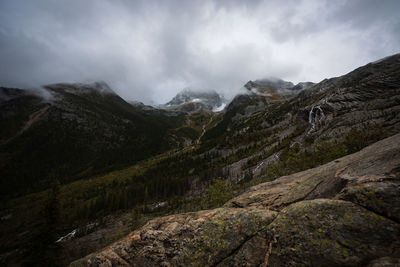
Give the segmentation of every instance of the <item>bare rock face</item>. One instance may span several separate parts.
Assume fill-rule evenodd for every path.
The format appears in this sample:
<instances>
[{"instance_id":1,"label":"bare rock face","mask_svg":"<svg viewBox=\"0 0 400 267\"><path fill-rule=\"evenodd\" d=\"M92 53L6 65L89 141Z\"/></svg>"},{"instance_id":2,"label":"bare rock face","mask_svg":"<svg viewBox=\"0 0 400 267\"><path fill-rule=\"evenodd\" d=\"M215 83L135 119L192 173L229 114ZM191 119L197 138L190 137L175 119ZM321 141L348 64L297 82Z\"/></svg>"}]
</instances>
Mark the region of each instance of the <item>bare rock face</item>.
<instances>
[{"instance_id":1,"label":"bare rock face","mask_svg":"<svg viewBox=\"0 0 400 267\"><path fill-rule=\"evenodd\" d=\"M71 266L259 266L395 266L399 264L400 248L400 133L374 144L360 151L316 168L280 178L275 181L254 186L247 192L233 199L219 209L163 217L151 221L137 231L132 232L129 236L98 252L72 263Z\"/></svg>"}]
</instances>

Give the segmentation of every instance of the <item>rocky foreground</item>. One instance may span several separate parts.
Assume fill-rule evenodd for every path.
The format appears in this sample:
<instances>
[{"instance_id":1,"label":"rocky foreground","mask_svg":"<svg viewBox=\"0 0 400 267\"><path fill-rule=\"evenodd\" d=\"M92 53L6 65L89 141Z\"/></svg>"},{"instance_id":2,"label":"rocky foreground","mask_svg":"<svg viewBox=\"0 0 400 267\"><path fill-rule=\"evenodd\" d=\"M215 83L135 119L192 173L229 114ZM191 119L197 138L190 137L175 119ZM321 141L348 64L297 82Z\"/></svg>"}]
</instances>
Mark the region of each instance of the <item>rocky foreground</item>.
<instances>
[{"instance_id":1,"label":"rocky foreground","mask_svg":"<svg viewBox=\"0 0 400 267\"><path fill-rule=\"evenodd\" d=\"M151 221L125 238L98 252L72 263L70 266L311 266L400 266L400 133L374 144L354 154L349 155L319 167L291 175L282 177L274 181L255 186L245 193L233 199L218 209L162 217Z\"/></svg>"}]
</instances>

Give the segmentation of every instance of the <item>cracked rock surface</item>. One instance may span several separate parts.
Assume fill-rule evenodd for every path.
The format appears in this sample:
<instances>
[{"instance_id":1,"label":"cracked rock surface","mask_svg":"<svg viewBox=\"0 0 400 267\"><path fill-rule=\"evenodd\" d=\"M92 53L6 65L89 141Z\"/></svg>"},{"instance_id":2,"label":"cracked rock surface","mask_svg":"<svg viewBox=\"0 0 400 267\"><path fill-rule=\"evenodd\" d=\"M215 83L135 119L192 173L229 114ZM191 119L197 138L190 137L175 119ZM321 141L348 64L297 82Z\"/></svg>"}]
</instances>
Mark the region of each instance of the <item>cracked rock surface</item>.
<instances>
[{"instance_id":1,"label":"cracked rock surface","mask_svg":"<svg viewBox=\"0 0 400 267\"><path fill-rule=\"evenodd\" d=\"M400 133L376 143L358 152L333 161L319 167L284 177L252 187L245 193L229 201L221 208L158 218L151 221L125 238L98 252L72 263L71 266L395 266L399 264L400 252Z\"/></svg>"}]
</instances>

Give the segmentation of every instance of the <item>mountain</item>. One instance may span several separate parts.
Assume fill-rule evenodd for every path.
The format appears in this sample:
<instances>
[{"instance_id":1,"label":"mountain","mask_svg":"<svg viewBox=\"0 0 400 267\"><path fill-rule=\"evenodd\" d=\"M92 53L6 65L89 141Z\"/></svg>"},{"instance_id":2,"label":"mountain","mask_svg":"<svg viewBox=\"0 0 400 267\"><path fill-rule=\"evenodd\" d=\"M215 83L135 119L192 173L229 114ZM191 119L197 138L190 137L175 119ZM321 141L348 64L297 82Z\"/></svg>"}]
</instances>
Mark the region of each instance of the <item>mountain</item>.
<instances>
[{"instance_id":1,"label":"mountain","mask_svg":"<svg viewBox=\"0 0 400 267\"><path fill-rule=\"evenodd\" d=\"M398 256L398 219L395 214L398 209L398 143L400 127L400 53L359 68L343 76L329 79L300 90L287 82L278 82L280 87L273 88L264 80L265 93L247 93L236 96L223 112L162 110L129 104L108 90L77 90L76 85L46 88L48 95L14 89L4 89L2 93L7 99L1 101L2 131L1 161L18 179L13 188L9 185L13 176L8 176L9 184L1 175L3 183L11 192L29 183L29 193L20 193L15 197L5 191L0 211L0 263L4 265L55 262L65 265L96 251L101 251L79 262L84 264L109 263L148 265L188 265L190 260L197 260L193 264L229 266L246 262L253 267L270 260L271 266L288 265L322 265L325 256L335 265L361 266L373 261L390 262ZM24 169L29 160L35 160L35 167L42 168L42 158L53 162L46 167L58 166L62 171L53 171L43 183L43 191L31 180L37 170L31 165L31 171ZM72 159L92 167L82 176L67 175L79 166ZM97 146L117 148L96 153ZM109 158L114 159L109 172L104 162ZM67 119L72 117L74 124L68 129ZM61 180L61 186L52 185L54 180ZM88 151L98 156L87 159ZM74 138L70 141L64 137L63 133ZM62 148L59 140L68 140ZM127 235L120 243L111 244ZM50 148L41 154L42 147ZM56 109L58 116L50 116ZM109 141L109 134L116 137ZM147 146L154 147L149 153Z\"/></svg>"},{"instance_id":2,"label":"mountain","mask_svg":"<svg viewBox=\"0 0 400 267\"><path fill-rule=\"evenodd\" d=\"M275 140L281 140L285 137L291 139L289 143L298 143L299 147L303 149L308 145L323 140L338 141L351 132L364 133L381 132L394 133L399 131L398 103L399 65L399 54L378 63L369 64L341 77L326 80L300 92L294 97L288 100L272 99L268 96L253 96L247 97L241 96L231 102L220 122L206 133L205 138L209 138L211 143L216 135L221 139L230 140L222 146L228 147L235 143L234 140L248 140L253 143L259 143L261 147ZM259 106L262 100L264 105Z\"/></svg>"},{"instance_id":3,"label":"mountain","mask_svg":"<svg viewBox=\"0 0 400 267\"><path fill-rule=\"evenodd\" d=\"M4 197L14 194L41 190L47 187L55 176L62 183L67 183L79 179L126 166L150 156L172 148L178 145L174 136L170 135L168 131L181 126L185 124L184 115L176 113L172 114L161 111L148 110L130 105L116 94L104 83L82 84L64 84L45 85L43 90L39 91L0 88L1 100L0 104L1 116L0 148L1 192ZM42 96L47 93L47 98Z\"/></svg>"},{"instance_id":4,"label":"mountain","mask_svg":"<svg viewBox=\"0 0 400 267\"><path fill-rule=\"evenodd\" d=\"M201 110L206 110L213 111L221 109L225 105L224 101L218 93L214 91L203 91L205 92L190 90L192 89L184 89L173 98L173 99L164 105L168 109L177 110L187 112L193 112Z\"/></svg>"},{"instance_id":5,"label":"mountain","mask_svg":"<svg viewBox=\"0 0 400 267\"><path fill-rule=\"evenodd\" d=\"M370 146L357 153L333 161L314 169L279 178L274 181L257 185L228 202L221 208L158 218L151 221L125 238L102 250L73 263L69 266L171 266L297 266L301 265L318 266L371 266L396 266L377 263L399 263L398 252L400 229L400 181L399 177L400 151L400 133Z\"/></svg>"},{"instance_id":6,"label":"mountain","mask_svg":"<svg viewBox=\"0 0 400 267\"><path fill-rule=\"evenodd\" d=\"M251 266L257 266L269 258L274 266L306 264L321 265L325 256L338 265L365 265L384 256L399 257L391 252L389 247L398 245L398 224L392 211L400 209L395 192L399 191L398 174L398 136L386 140L356 154L342 158L382 139L400 133L400 55L394 55L376 63L368 64L340 77L325 80L301 91L289 99L276 99L260 94L238 96L228 105L226 112L214 115L196 149L171 155L147 171L147 177L155 176L162 180L168 181L180 179L187 192L174 202L163 196L156 201L167 201L175 211L190 211L218 207L234 196L238 196L222 209L162 217L131 233L126 239L84 259L94 263L121 261L120 252L125 251L122 259L130 264L144 263L149 266L167 264L187 266L192 259L199 265L240 265L245 262ZM148 242L159 244L157 252L147 246ZM376 229L374 237L370 236L369 226ZM241 196L245 189L258 184L262 184L251 189ZM366 244L363 250L356 244Z\"/></svg>"}]
</instances>

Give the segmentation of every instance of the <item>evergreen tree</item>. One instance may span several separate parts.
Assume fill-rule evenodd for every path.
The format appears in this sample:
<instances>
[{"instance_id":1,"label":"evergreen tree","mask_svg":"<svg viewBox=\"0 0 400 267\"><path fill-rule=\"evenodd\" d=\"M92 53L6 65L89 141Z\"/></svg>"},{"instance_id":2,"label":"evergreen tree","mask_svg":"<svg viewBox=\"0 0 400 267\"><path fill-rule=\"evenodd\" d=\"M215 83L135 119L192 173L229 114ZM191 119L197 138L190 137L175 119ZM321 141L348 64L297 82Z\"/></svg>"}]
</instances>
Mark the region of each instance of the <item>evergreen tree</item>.
<instances>
[{"instance_id":1,"label":"evergreen tree","mask_svg":"<svg viewBox=\"0 0 400 267\"><path fill-rule=\"evenodd\" d=\"M59 254L60 244L56 242L57 240L57 232L60 216L60 202L59 200L60 184L58 180L56 180L42 209L42 213L44 216L44 221L42 225L34 235L30 241L28 246L27 259L24 263L25 266L58 266L58 262L57 258Z\"/></svg>"}]
</instances>

